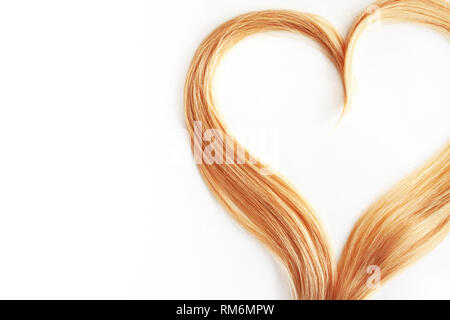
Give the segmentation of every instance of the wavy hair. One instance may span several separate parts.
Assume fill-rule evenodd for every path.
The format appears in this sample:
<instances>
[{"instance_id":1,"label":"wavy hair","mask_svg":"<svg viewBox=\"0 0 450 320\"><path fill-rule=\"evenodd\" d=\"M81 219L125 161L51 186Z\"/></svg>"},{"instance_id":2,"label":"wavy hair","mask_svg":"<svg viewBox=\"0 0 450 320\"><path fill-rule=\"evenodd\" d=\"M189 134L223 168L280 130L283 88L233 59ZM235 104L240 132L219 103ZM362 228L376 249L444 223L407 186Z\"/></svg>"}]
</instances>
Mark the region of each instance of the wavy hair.
<instances>
[{"instance_id":1,"label":"wavy hair","mask_svg":"<svg viewBox=\"0 0 450 320\"><path fill-rule=\"evenodd\" d=\"M247 13L234 18L220 25L201 43L194 56L187 75L184 95L186 124L191 138L193 154L200 155L198 168L204 180L215 197L237 221L271 251L288 273L293 299L365 299L373 290L366 285L368 267L375 265L380 268L383 276L380 280L381 284L412 262L433 248L449 232L450 204L450 143L428 162L405 178L370 206L356 223L337 263L328 237L315 211L299 193L294 186L259 160L255 159L228 131L215 105L212 92L212 81L216 67L228 49L244 38L252 34L269 31L288 31L300 33L313 39L320 45L340 73L345 95L343 113L347 112L350 103L352 74L351 69L353 51L358 38L374 19L411 21L425 24L450 34L450 10L447 2L442 0L382 0L374 3L377 9L375 14L365 12L356 19L344 41L329 22L317 15L287 10L272 10ZM208 154L202 154L206 147L215 151ZM204 141L205 132L209 133L209 141Z\"/></svg>"}]
</instances>

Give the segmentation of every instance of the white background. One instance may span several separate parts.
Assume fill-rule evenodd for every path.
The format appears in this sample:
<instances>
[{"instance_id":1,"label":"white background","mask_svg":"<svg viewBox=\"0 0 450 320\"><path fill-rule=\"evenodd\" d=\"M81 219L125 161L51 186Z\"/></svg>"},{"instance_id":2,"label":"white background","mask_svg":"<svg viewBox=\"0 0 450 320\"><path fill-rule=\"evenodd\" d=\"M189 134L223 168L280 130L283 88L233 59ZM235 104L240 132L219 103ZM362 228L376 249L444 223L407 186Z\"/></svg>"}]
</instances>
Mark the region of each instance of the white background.
<instances>
[{"instance_id":1,"label":"white background","mask_svg":"<svg viewBox=\"0 0 450 320\"><path fill-rule=\"evenodd\" d=\"M316 13L332 22L343 36L355 17L372 2L368 0L327 1L323 0L135 1L29 1L0 1L0 298L193 298L275 299L290 298L285 277L263 247L236 224L212 197L191 160L189 143L185 135L183 113L183 89L186 72L196 47L213 28L238 14L259 9L286 8ZM329 232L338 255L356 219L373 200L442 147L450 139L449 118L450 43L446 37L425 27L409 24L385 24L372 27L358 42L354 63L357 89L352 108L343 122L335 126L342 106L342 88L335 68L318 47L305 37L286 33L271 33L249 37L232 49L222 62L217 73L215 98L226 122L241 142L295 184L316 209ZM372 298L400 299L449 298L450 242L448 237L438 248L380 289Z\"/></svg>"}]
</instances>

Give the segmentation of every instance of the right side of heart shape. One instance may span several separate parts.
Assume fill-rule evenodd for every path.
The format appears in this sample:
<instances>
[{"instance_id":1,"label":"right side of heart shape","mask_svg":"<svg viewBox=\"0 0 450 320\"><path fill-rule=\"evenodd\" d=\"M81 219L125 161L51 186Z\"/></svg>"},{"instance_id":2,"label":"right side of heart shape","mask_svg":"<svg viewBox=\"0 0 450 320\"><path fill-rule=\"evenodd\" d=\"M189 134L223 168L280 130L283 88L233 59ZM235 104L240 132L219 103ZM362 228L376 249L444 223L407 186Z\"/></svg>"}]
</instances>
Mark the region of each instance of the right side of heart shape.
<instances>
[{"instance_id":1,"label":"right side of heart shape","mask_svg":"<svg viewBox=\"0 0 450 320\"><path fill-rule=\"evenodd\" d=\"M410 174L370 206L356 223L345 245L338 264L338 278L335 285L333 299L364 299L378 287L404 268L434 248L448 234L450 227L450 144L446 144L440 152L414 172ZM359 37L374 19L413 22L425 24L447 34L450 34L450 11L448 2L437 0L425 1L421 0L379 0L371 6L376 12L365 12L356 19L347 36L344 75L346 94L350 98L353 79L351 70L354 47ZM381 282L373 288L367 283L368 273L373 265L382 272Z\"/></svg>"}]
</instances>

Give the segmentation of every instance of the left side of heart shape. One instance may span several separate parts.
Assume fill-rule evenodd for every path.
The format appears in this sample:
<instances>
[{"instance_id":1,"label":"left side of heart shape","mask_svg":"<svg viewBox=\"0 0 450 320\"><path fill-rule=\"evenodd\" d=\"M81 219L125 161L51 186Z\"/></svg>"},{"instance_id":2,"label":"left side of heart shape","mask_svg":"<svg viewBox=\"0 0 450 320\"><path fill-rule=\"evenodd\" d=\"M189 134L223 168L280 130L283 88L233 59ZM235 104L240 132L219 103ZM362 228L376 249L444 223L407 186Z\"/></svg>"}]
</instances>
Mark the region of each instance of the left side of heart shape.
<instances>
[{"instance_id":1,"label":"left side of heart shape","mask_svg":"<svg viewBox=\"0 0 450 320\"><path fill-rule=\"evenodd\" d=\"M290 278L293 297L300 299L329 299L336 274L336 268L330 243L313 209L300 195L291 184L255 159L229 134L214 104L211 89L215 67L227 49L246 36L262 31L288 31L300 33L310 37L319 43L342 75L343 70L344 44L340 36L326 20L315 15L285 10L272 10L245 14L225 22L209 35L200 46L195 55L188 73L185 90L185 110L187 127L192 140L192 148L200 172L211 191L232 216L271 251L287 271Z\"/></svg>"}]
</instances>

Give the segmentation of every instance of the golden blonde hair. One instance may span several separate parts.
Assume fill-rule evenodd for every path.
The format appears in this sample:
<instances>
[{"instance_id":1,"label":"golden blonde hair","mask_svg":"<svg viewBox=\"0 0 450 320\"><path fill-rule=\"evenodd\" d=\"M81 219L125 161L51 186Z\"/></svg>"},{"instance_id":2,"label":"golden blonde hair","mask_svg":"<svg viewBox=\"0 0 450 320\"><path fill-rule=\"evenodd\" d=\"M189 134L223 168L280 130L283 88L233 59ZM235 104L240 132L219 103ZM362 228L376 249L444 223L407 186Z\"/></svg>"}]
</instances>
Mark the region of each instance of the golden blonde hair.
<instances>
[{"instance_id":1,"label":"golden blonde hair","mask_svg":"<svg viewBox=\"0 0 450 320\"><path fill-rule=\"evenodd\" d=\"M450 144L421 168L404 179L370 207L357 222L347 241L338 263L336 264L331 245L315 211L290 183L247 152L228 131L214 103L212 92L212 81L216 67L229 48L247 36L255 33L276 30L298 32L317 41L334 64L341 76L345 94L344 112L349 102L351 91L351 70L352 54L356 40L369 23L370 14L366 12L356 19L345 42L329 22L316 15L286 10L270 10L245 14L226 22L213 31L201 44L194 56L187 77L185 88L185 116L194 154L201 154L206 146L202 133L212 128L217 133L207 146L215 145L216 154L219 149L226 152L209 157L203 154L197 167L213 194L236 220L267 247L281 263L288 273L294 299L365 299L373 290L366 285L368 267L374 265L380 268L382 273L381 283L435 246L449 231L450 200ZM446 2L439 0L383 0L375 2L379 19L416 21L435 27L445 32L450 33L450 12ZM196 129L196 122L201 123L201 130ZM246 162L242 162L242 149Z\"/></svg>"}]
</instances>

